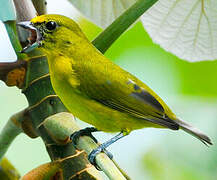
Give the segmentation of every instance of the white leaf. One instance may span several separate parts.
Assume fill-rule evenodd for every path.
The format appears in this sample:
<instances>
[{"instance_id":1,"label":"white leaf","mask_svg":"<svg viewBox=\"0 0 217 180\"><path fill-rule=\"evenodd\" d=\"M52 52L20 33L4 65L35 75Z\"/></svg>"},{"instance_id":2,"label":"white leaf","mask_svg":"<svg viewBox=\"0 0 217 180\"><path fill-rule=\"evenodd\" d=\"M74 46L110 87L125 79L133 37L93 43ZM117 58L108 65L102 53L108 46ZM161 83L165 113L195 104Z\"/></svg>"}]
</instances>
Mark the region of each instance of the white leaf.
<instances>
[{"instance_id":1,"label":"white leaf","mask_svg":"<svg viewBox=\"0 0 217 180\"><path fill-rule=\"evenodd\" d=\"M142 16L142 21L144 26L154 42L158 43L161 46L168 51L173 53L180 58L185 59L191 61L208 60L212 60L217 59L217 0L160 0Z\"/></svg>"},{"instance_id":2,"label":"white leaf","mask_svg":"<svg viewBox=\"0 0 217 180\"><path fill-rule=\"evenodd\" d=\"M135 0L69 0L79 11L96 24L101 27L104 28L111 24L113 20L117 18L122 13L134 3L137 1Z\"/></svg>"},{"instance_id":3,"label":"white leaf","mask_svg":"<svg viewBox=\"0 0 217 180\"><path fill-rule=\"evenodd\" d=\"M5 62L9 63L10 62L15 62L17 59L17 57L12 45L8 36L7 31L5 27L3 22L0 19L0 63Z\"/></svg>"}]
</instances>

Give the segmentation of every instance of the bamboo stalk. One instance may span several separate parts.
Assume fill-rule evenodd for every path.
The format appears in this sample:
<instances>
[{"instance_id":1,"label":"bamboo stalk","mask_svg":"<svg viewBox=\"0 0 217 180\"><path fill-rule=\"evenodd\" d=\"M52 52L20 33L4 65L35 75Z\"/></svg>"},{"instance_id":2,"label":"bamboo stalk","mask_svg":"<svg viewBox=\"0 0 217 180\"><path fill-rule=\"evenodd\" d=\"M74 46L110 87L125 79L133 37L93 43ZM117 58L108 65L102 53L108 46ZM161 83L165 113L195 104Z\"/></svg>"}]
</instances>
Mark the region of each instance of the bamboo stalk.
<instances>
[{"instance_id":1,"label":"bamboo stalk","mask_svg":"<svg viewBox=\"0 0 217 180\"><path fill-rule=\"evenodd\" d=\"M102 33L93 41L97 48L104 53L119 36L140 16L145 10L153 4L157 0L138 0L135 4ZM44 118L54 113L67 110L64 107L58 100L48 100L38 105L33 107L29 113L32 118L33 124L35 126L41 122L49 133L44 132L44 129L37 129L39 133L42 137L44 141L53 142L49 139L54 138L54 143L59 136L55 136L55 132L59 132L60 131L55 131L48 127L49 122L55 122L48 119L43 123ZM126 179L123 175L114 164L103 152L96 156L96 161L98 165L105 173L111 180L116 179ZM30 1L26 0L14 0L18 16L18 21L29 20L35 16L36 12ZM79 149L85 149L86 152L89 153L98 146L93 141L93 140L88 137L82 137L79 139L78 146ZM80 129L74 124L67 131L68 127L59 120L57 125L53 127L61 129L61 133L66 133L63 137L68 138L70 134ZM65 147L55 145L54 149L57 151L49 151L55 155L59 155L54 158L61 158L63 154L66 159L69 152L64 150L64 148L70 149L71 146L66 145ZM41 67L41 66L37 64L37 61L42 60L40 59L36 61L29 64L28 69L27 80L31 79L30 77L35 75L36 68L34 68L34 71L31 71L31 66L36 65L33 67ZM30 102L37 99L31 98L36 96L36 93L34 93L33 84L29 89L24 92ZM11 136L8 142L12 143L12 141L15 136ZM37 93L38 101L43 94ZM51 85L49 87L50 91L49 92L53 93ZM25 42L25 36L22 36L22 41ZM59 116L59 119L64 120L63 116ZM70 119L73 119L71 113L70 115ZM57 118L58 113L53 117ZM9 132L12 130L6 130L4 131ZM4 142L1 138L0 143L1 145L1 139L3 143ZM45 108L40 108L37 106L43 107ZM59 154L55 152L60 151ZM35 121L37 116L37 122ZM4 154L3 150L1 154ZM9 143L6 148L10 145ZM42 68L40 68L41 73ZM2 138L5 136L0 136ZM45 69L48 67L44 67ZM17 130L17 134L19 133ZM59 123L61 126L58 125Z\"/></svg>"},{"instance_id":2,"label":"bamboo stalk","mask_svg":"<svg viewBox=\"0 0 217 180\"><path fill-rule=\"evenodd\" d=\"M54 139L54 141L60 141L60 142L65 140L73 133L80 130L79 126L76 123L72 114L66 112L62 112L51 116L47 118L46 119L42 124L48 132ZM101 153L96 156L96 162L97 164L107 176L110 180L126 180L126 179L113 162L105 153ZM78 141L77 148L83 150L88 154L94 149L98 147L98 146L90 137L86 136L81 136Z\"/></svg>"}]
</instances>

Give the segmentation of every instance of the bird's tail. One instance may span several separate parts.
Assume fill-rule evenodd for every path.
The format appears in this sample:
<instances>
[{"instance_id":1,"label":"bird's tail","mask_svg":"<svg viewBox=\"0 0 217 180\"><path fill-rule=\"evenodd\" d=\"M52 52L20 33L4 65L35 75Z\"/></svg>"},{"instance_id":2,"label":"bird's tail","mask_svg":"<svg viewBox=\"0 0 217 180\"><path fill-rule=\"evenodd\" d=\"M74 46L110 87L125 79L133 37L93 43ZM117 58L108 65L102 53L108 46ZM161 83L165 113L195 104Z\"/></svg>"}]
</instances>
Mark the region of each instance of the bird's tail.
<instances>
[{"instance_id":1,"label":"bird's tail","mask_svg":"<svg viewBox=\"0 0 217 180\"><path fill-rule=\"evenodd\" d=\"M198 139L206 145L212 145L211 139L201 131L198 129L185 122L178 119L176 121L179 125L181 129L197 138Z\"/></svg>"}]
</instances>

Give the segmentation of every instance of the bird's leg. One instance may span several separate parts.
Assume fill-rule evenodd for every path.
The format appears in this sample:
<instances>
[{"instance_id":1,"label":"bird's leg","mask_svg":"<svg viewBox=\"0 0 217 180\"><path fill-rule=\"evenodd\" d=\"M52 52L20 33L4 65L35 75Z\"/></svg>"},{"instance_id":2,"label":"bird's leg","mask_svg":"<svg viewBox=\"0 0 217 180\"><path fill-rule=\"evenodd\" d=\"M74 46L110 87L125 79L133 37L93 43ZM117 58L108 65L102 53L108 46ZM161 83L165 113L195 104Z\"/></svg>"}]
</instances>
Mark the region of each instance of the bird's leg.
<instances>
[{"instance_id":1,"label":"bird's leg","mask_svg":"<svg viewBox=\"0 0 217 180\"><path fill-rule=\"evenodd\" d=\"M77 142L80 136L87 136L91 137L94 141L96 143L98 143L97 139L92 135L92 132L96 132L100 130L96 130L98 129L93 127L88 127L83 129L82 129L73 133L70 137L70 138L72 141L72 142L74 145L75 147L77 144ZM113 158L113 156L110 152L105 149L103 150L106 155L111 159Z\"/></svg>"},{"instance_id":2,"label":"bird's leg","mask_svg":"<svg viewBox=\"0 0 217 180\"><path fill-rule=\"evenodd\" d=\"M111 160L113 156L110 154L108 154L108 151L107 153L106 148L118 140L125 136L125 133L124 135L122 131L121 133L120 133L112 138L106 142L102 144L92 151L88 156L88 158L91 164L92 164L99 170L100 170L95 161L95 159L97 155L98 154L103 151L106 151L107 156L108 155Z\"/></svg>"},{"instance_id":3,"label":"bird's leg","mask_svg":"<svg viewBox=\"0 0 217 180\"><path fill-rule=\"evenodd\" d=\"M100 131L93 127L88 127L83 129L82 129L73 133L70 137L70 140L71 138L73 144L76 146L77 144L77 142L80 136L87 136L91 137L94 141L95 142L97 143L98 142L96 138L92 135L92 132L95 132Z\"/></svg>"}]
</instances>

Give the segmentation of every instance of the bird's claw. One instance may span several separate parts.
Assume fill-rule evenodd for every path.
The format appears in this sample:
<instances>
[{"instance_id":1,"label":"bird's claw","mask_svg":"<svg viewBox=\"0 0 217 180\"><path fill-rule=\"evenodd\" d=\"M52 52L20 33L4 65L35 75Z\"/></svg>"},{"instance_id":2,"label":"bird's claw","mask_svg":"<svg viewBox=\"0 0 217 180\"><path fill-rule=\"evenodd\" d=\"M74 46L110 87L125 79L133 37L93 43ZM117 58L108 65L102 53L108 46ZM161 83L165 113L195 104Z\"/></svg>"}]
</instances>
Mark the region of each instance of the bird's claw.
<instances>
[{"instance_id":1,"label":"bird's claw","mask_svg":"<svg viewBox=\"0 0 217 180\"><path fill-rule=\"evenodd\" d=\"M93 150L92 151L88 156L88 159L91 164L94 165L97 170L101 171L101 168L97 165L96 161L96 157L99 153L103 152L111 159L113 159L113 155L108 151L102 147L100 145L99 147Z\"/></svg>"},{"instance_id":2,"label":"bird's claw","mask_svg":"<svg viewBox=\"0 0 217 180\"><path fill-rule=\"evenodd\" d=\"M76 146L79 138L81 137L79 136L87 136L91 137L94 141L96 143L98 142L96 138L92 135L92 131L93 132L97 131L97 129L92 127L87 127L89 128L82 129L73 133L72 135L71 133L70 139L71 139L73 144Z\"/></svg>"}]
</instances>

